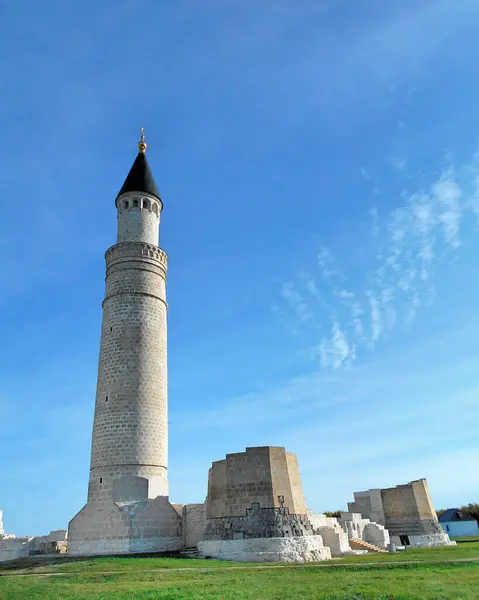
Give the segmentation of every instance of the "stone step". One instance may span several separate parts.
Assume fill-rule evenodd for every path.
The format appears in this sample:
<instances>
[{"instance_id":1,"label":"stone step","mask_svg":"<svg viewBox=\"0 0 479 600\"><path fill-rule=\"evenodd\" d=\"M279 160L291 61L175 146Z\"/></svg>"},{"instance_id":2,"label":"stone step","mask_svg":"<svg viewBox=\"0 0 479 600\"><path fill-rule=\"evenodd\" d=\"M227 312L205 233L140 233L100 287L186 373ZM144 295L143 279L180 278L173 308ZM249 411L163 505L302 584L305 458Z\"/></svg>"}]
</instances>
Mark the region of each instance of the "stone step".
<instances>
[{"instance_id":1,"label":"stone step","mask_svg":"<svg viewBox=\"0 0 479 600\"><path fill-rule=\"evenodd\" d=\"M371 552L382 553L387 553L387 550L381 548L358 538L353 538L348 540L351 548L356 549L363 549L367 550Z\"/></svg>"},{"instance_id":2,"label":"stone step","mask_svg":"<svg viewBox=\"0 0 479 600\"><path fill-rule=\"evenodd\" d=\"M180 551L180 554L186 556L190 558L198 557L199 555L199 551L197 547L196 546L194 547L189 547L185 548Z\"/></svg>"}]
</instances>

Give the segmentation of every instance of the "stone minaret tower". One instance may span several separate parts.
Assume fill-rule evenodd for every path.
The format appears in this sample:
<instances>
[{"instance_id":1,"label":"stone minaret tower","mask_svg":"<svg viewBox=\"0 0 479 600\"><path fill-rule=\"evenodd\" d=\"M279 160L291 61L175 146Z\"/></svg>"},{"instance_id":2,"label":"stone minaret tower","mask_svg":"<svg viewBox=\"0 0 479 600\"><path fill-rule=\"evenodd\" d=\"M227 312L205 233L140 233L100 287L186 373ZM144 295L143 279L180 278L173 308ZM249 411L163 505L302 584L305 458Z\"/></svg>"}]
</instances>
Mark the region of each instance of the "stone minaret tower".
<instances>
[{"instance_id":1,"label":"stone minaret tower","mask_svg":"<svg viewBox=\"0 0 479 600\"><path fill-rule=\"evenodd\" d=\"M163 205L146 158L146 144L142 129L139 152L115 201L118 220L117 243L106 251L106 290L104 299L98 374L87 503L69 523L68 552L72 554L101 554L175 550L183 546L181 514L169 502L167 471L167 366L166 283L167 255L159 247L159 223Z\"/></svg>"},{"instance_id":2,"label":"stone minaret tower","mask_svg":"<svg viewBox=\"0 0 479 600\"><path fill-rule=\"evenodd\" d=\"M159 247L159 222L163 205L146 157L147 145L142 131L139 152L116 199L118 224L117 243L106 251L106 288L103 310L99 363L92 444L88 501L110 498L117 502L139 501L168 495L167 464L167 322L166 283L167 255Z\"/></svg>"}]
</instances>

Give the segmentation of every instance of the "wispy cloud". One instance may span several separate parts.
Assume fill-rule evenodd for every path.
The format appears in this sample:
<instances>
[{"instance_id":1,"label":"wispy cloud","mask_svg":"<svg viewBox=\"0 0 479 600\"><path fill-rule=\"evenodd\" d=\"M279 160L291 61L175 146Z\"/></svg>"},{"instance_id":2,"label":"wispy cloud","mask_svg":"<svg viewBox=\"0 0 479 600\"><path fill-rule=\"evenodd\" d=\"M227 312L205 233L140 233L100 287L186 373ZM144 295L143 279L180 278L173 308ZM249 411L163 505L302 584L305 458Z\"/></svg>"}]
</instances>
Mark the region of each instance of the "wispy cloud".
<instances>
[{"instance_id":1,"label":"wispy cloud","mask_svg":"<svg viewBox=\"0 0 479 600\"><path fill-rule=\"evenodd\" d=\"M280 294L293 304L300 319L322 318L324 326L330 330L330 334L321 336L318 346L321 367L336 369L354 361L361 347L372 349L398 326L409 326L420 311L433 302L436 295L434 282L435 270L447 254L459 252L461 245L461 226L473 216L479 217L479 151L468 165L456 167L448 165L428 187L409 192L405 190L400 193L397 207L381 218L375 206L367 210L371 226L359 243L364 247L369 247L372 258L370 266L358 277L356 272L353 279L347 277L347 263L342 269L329 247L322 246L317 254L317 269L302 275L303 282L308 281L309 297L323 297L321 309L328 308L327 314L318 314L318 304L310 303L307 297L293 293L294 283L281 287Z\"/></svg>"},{"instance_id":2,"label":"wispy cloud","mask_svg":"<svg viewBox=\"0 0 479 600\"><path fill-rule=\"evenodd\" d=\"M348 361L353 360L355 356L355 347L350 345L347 340L338 323L336 321L333 325L330 337L322 339L319 347L320 363L322 367L331 367L335 369L339 367Z\"/></svg>"},{"instance_id":3,"label":"wispy cloud","mask_svg":"<svg viewBox=\"0 0 479 600\"><path fill-rule=\"evenodd\" d=\"M280 291L281 296L287 304L291 307L298 318L302 321L310 319L313 315L312 311L309 308L305 297L303 297L293 282L288 281L283 283L282 283Z\"/></svg>"}]
</instances>

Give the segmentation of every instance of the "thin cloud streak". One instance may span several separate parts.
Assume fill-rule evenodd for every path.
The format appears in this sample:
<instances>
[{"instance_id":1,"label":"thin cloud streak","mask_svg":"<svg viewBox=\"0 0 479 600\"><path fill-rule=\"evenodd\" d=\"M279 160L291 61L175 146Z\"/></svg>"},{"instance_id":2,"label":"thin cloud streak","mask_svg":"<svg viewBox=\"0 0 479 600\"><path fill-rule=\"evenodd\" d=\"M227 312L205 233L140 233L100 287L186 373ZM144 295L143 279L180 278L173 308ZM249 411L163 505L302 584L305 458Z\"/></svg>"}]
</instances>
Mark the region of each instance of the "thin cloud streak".
<instances>
[{"instance_id":1,"label":"thin cloud streak","mask_svg":"<svg viewBox=\"0 0 479 600\"><path fill-rule=\"evenodd\" d=\"M439 177L431 183L428 190L420 189L410 193L403 191L400 195L401 204L381 220L376 208L370 208L368 214L371 225L368 238L360 243L375 252L375 266L355 279L356 285L343 286L347 279L330 249L322 245L317 255L317 269L301 276L308 281L309 290L315 292L306 296L293 295L294 279L288 284L288 302L293 303L300 319L313 319L332 331L329 336L321 336L318 347L320 367L334 370L353 363L362 349L372 350L388 334L398 327L409 327L422 310L433 303L437 293L434 283L435 270L440 266L442 257L461 251L461 227L474 216L479 220L479 149L470 164L457 168L451 166L443 170ZM311 302L312 296L324 298L319 312L317 302ZM284 283L279 294L284 296ZM324 306L330 310L324 316Z\"/></svg>"}]
</instances>

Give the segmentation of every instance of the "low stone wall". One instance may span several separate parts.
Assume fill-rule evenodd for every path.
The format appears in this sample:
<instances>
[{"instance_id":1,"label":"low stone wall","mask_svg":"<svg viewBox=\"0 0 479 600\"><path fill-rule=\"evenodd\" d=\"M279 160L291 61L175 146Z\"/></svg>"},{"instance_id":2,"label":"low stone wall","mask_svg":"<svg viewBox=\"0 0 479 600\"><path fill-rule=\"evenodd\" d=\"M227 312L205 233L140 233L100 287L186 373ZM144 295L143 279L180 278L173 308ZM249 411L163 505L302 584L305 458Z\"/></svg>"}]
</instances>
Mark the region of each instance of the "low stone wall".
<instances>
[{"instance_id":1,"label":"low stone wall","mask_svg":"<svg viewBox=\"0 0 479 600\"><path fill-rule=\"evenodd\" d=\"M299 563L331 559L331 553L328 547L324 547L322 537L318 535L309 535L303 537L257 538L222 540L207 540L199 542L198 546L201 556L224 560L228 560L240 562L292 562Z\"/></svg>"},{"instance_id":2,"label":"low stone wall","mask_svg":"<svg viewBox=\"0 0 479 600\"><path fill-rule=\"evenodd\" d=\"M424 547L449 546L454 546L458 544L454 541L451 541L449 537L446 533L432 533L434 534L429 534L414 536L409 536L409 545L412 547Z\"/></svg>"},{"instance_id":3,"label":"low stone wall","mask_svg":"<svg viewBox=\"0 0 479 600\"><path fill-rule=\"evenodd\" d=\"M11 560L24 557L42 554L56 554L65 553L67 545L66 540L66 530L59 530L51 532L48 536L28 537L17 537L13 535L4 535L0 536L0 562Z\"/></svg>"},{"instance_id":4,"label":"low stone wall","mask_svg":"<svg viewBox=\"0 0 479 600\"><path fill-rule=\"evenodd\" d=\"M332 555L340 555L352 553L349 543L349 539L347 534L343 529L336 518L326 516L322 514L316 514L309 510L308 509L307 515L316 533L322 536L324 544L329 547Z\"/></svg>"},{"instance_id":5,"label":"low stone wall","mask_svg":"<svg viewBox=\"0 0 479 600\"><path fill-rule=\"evenodd\" d=\"M383 549L387 548L390 542L390 538L389 531L383 525L373 522L366 518L362 518L361 514L348 512L349 513L342 512L338 522L347 534L349 539L360 539Z\"/></svg>"}]
</instances>

